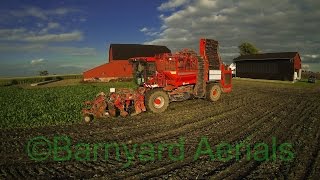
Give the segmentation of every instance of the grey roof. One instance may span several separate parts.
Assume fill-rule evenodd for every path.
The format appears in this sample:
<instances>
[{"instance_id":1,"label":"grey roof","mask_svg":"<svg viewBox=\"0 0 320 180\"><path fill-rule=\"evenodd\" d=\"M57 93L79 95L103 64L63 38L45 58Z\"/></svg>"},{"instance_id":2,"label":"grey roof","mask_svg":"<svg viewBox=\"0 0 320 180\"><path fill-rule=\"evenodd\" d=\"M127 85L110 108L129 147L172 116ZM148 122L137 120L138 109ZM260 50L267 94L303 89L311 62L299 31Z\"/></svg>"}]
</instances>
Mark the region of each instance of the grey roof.
<instances>
[{"instance_id":1,"label":"grey roof","mask_svg":"<svg viewBox=\"0 0 320 180\"><path fill-rule=\"evenodd\" d=\"M292 59L299 53L297 52L279 52L277 53L263 53L259 54L245 55L240 56L234 59L235 63L237 61L254 60L279 60L283 59L284 60Z\"/></svg>"}]
</instances>

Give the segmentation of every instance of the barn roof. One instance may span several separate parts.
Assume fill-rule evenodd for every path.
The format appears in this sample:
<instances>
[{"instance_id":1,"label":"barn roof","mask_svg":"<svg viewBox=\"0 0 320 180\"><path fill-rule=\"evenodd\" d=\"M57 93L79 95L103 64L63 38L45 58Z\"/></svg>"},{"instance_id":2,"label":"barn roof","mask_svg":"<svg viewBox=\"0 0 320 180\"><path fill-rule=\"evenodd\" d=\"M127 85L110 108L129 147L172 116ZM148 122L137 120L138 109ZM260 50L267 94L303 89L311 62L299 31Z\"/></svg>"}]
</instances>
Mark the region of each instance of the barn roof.
<instances>
[{"instance_id":1,"label":"barn roof","mask_svg":"<svg viewBox=\"0 0 320 180\"><path fill-rule=\"evenodd\" d=\"M268 53L258 54L246 55L242 55L234 59L235 63L237 61L256 60L279 60L284 59L282 60L292 59L299 53L297 52L280 52L278 53Z\"/></svg>"},{"instance_id":2,"label":"barn roof","mask_svg":"<svg viewBox=\"0 0 320 180\"><path fill-rule=\"evenodd\" d=\"M115 60L128 60L129 58L136 57L152 57L156 55L156 54L167 53L171 53L171 50L166 47L167 46L151 45L131 44L111 44L110 46L110 50L112 54L112 59Z\"/></svg>"}]
</instances>

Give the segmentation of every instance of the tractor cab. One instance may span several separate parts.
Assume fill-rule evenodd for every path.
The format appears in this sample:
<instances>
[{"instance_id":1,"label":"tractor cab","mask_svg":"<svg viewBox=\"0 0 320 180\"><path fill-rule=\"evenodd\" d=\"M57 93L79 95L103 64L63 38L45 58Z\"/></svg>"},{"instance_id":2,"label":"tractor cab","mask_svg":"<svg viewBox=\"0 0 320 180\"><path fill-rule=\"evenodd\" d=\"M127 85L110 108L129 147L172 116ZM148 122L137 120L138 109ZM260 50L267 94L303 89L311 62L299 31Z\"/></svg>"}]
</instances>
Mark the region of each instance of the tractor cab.
<instances>
[{"instance_id":1,"label":"tractor cab","mask_svg":"<svg viewBox=\"0 0 320 180\"><path fill-rule=\"evenodd\" d=\"M150 79L156 74L156 66L155 61L153 57L137 57L133 58L130 58L129 61L132 65L133 69L133 77L136 83L140 86L147 82Z\"/></svg>"}]
</instances>

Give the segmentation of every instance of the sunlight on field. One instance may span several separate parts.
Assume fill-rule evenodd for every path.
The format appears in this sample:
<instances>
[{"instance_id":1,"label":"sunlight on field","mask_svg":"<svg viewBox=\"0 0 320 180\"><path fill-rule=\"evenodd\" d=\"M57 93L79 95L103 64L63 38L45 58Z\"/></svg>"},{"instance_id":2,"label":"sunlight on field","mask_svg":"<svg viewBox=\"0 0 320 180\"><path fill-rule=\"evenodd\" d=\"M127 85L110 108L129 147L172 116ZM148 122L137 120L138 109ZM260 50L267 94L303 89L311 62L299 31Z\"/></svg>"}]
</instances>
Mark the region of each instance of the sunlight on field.
<instances>
[{"instance_id":1,"label":"sunlight on field","mask_svg":"<svg viewBox=\"0 0 320 180\"><path fill-rule=\"evenodd\" d=\"M56 84L49 84L37 87L32 87L29 85L20 85L5 87L0 87L0 93L1 105L0 114L2 114L2 120L0 124L0 128L27 127L50 125L64 124L77 123L81 121L81 116L80 112L83 107L83 102L87 100L92 100L96 95L98 93L102 91L108 93L110 87L119 88L134 88L135 84L131 82L89 83L80 83L79 80L63 80L60 82L56 82Z\"/></svg>"}]
</instances>

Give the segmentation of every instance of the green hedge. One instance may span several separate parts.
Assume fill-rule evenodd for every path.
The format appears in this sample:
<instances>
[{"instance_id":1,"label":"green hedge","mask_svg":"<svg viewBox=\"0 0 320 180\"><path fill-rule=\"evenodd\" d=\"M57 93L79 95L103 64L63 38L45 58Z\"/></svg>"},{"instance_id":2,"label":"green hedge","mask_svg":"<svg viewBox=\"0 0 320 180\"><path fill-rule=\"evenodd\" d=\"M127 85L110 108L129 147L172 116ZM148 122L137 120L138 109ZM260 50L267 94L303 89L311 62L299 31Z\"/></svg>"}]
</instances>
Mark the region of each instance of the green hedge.
<instances>
[{"instance_id":1,"label":"green hedge","mask_svg":"<svg viewBox=\"0 0 320 180\"><path fill-rule=\"evenodd\" d=\"M69 75L58 75L40 76L26 77L8 78L4 78L0 79L0 86L7 86L19 84L28 84L40 82L48 80L52 80L57 79L61 80L66 79L81 79L83 78L82 74L73 74Z\"/></svg>"}]
</instances>

